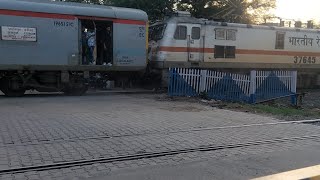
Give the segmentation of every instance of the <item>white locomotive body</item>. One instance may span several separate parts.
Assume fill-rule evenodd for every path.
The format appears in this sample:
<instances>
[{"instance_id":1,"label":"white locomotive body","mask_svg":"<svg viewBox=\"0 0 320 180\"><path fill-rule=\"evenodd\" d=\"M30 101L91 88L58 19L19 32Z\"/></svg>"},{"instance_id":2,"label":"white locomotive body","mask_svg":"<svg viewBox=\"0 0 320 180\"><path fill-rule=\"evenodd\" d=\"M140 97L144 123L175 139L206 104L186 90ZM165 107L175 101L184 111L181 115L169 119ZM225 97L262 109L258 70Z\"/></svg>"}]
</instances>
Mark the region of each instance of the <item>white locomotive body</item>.
<instances>
[{"instance_id":1,"label":"white locomotive body","mask_svg":"<svg viewBox=\"0 0 320 180\"><path fill-rule=\"evenodd\" d=\"M170 67L187 67L204 68L227 69L237 70L254 69L296 69L301 72L309 72L316 72L320 70L320 30L311 29L276 27L230 23L212 21L194 18L187 13L182 14L178 14L166 20L155 24L150 27L149 59L151 66L159 70L166 70ZM313 78L318 76L313 73ZM312 84L317 83L313 79Z\"/></svg>"}]
</instances>

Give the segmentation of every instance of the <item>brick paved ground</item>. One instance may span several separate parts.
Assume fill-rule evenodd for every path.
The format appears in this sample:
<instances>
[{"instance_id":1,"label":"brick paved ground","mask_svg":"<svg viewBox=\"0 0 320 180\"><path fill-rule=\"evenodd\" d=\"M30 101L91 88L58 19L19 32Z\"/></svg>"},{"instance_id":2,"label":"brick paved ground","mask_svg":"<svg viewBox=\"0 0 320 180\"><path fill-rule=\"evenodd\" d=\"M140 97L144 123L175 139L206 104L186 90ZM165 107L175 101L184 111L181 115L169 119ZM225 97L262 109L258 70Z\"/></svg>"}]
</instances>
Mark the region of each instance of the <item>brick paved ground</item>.
<instances>
[{"instance_id":1,"label":"brick paved ground","mask_svg":"<svg viewBox=\"0 0 320 180\"><path fill-rule=\"evenodd\" d=\"M211 145L219 145L267 139L320 134L318 126L295 124L277 126L217 129L202 131L188 131L195 128L233 126L247 124L277 122L276 119L238 112L214 109L201 105L192 103L159 101L155 100L154 95L91 95L80 97L64 97L59 95L39 96L33 96L21 98L10 98L0 97L0 169L14 168L89 159L113 157L121 155L129 155L146 152L155 152ZM227 156L236 156L245 153L256 153L293 148L320 143L316 141L307 141L287 143L270 146L257 146L249 148L240 148L232 150L222 150L211 152L192 153L148 159L113 163L100 164L56 170L2 175L2 179L45 179L49 178L60 179L77 176L90 177L103 173L109 173L118 169L140 167L149 165L179 163L185 161L192 161L205 158L219 158Z\"/></svg>"}]
</instances>

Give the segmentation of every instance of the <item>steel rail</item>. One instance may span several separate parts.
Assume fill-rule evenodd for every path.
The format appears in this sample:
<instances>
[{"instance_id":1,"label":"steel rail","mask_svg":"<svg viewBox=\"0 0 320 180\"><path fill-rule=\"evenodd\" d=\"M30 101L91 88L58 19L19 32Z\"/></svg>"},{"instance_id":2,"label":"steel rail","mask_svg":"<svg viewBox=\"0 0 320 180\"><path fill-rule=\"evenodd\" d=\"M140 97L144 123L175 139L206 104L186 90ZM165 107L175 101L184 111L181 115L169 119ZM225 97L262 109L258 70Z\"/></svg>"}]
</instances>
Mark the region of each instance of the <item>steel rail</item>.
<instances>
[{"instance_id":1,"label":"steel rail","mask_svg":"<svg viewBox=\"0 0 320 180\"><path fill-rule=\"evenodd\" d=\"M15 143L11 144L7 143L3 145L0 145L0 147L9 147L20 146L31 145L52 144L62 142L72 142L79 141L92 140L96 140L114 138L130 137L139 136L149 135L160 134L173 134L187 132L199 132L204 131L219 130L228 129L247 128L251 127L270 126L282 125L295 124L309 124L319 122L320 124L320 119L315 119L317 120L306 120L294 121L276 122L266 123L246 124L230 126L206 127L208 128L193 128L181 130L175 130L159 132L157 131L149 133L135 133L122 135L104 136L94 136L82 138L73 138L67 139L51 140L45 141L20 143L16 144Z\"/></svg>"},{"instance_id":2,"label":"steel rail","mask_svg":"<svg viewBox=\"0 0 320 180\"><path fill-rule=\"evenodd\" d=\"M305 140L320 140L320 134L316 134L318 135L304 136L299 137L281 138L267 140L251 141L243 143L234 144L220 145L210 145L200 146L196 147L177 150L157 152L145 153L141 153L132 155L122 156L103 158L76 161L72 161L60 163L47 164L35 166L20 167L16 168L4 169L0 170L0 175L7 174L11 174L22 173L32 171L43 171L55 169L70 168L70 167L79 166L91 165L97 163L108 163L124 161L136 160L143 159L160 157L164 156L182 154L187 153L198 152L213 151L238 148L255 146L280 143L293 142Z\"/></svg>"}]
</instances>

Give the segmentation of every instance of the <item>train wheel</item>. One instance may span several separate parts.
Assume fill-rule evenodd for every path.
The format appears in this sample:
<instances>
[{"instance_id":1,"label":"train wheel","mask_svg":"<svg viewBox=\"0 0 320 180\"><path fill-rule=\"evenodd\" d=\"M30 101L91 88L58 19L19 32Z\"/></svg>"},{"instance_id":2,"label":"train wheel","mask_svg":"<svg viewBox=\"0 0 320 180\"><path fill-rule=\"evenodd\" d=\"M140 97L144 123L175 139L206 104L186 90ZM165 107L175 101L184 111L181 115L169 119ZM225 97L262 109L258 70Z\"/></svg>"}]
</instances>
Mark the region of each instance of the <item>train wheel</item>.
<instances>
[{"instance_id":1,"label":"train wheel","mask_svg":"<svg viewBox=\"0 0 320 180\"><path fill-rule=\"evenodd\" d=\"M72 96L80 96L84 95L87 91L89 87L88 84L87 84L85 79L81 78L75 78L71 81L73 82L67 86L64 91L63 91L65 95Z\"/></svg>"},{"instance_id":2,"label":"train wheel","mask_svg":"<svg viewBox=\"0 0 320 180\"><path fill-rule=\"evenodd\" d=\"M14 76L12 77L8 77L3 79L1 82L2 83L1 90L6 96L11 97L20 97L24 95L26 90L23 86L23 82L21 78L18 76Z\"/></svg>"}]
</instances>

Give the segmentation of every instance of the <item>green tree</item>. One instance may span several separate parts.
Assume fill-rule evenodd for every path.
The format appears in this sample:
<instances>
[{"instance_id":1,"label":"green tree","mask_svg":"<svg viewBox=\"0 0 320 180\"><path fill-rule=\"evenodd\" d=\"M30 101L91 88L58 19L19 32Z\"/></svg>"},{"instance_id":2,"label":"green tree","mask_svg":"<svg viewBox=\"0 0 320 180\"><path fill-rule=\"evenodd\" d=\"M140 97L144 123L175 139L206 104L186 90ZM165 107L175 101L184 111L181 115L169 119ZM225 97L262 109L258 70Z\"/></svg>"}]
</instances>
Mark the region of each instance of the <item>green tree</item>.
<instances>
[{"instance_id":1,"label":"green tree","mask_svg":"<svg viewBox=\"0 0 320 180\"><path fill-rule=\"evenodd\" d=\"M84 3L88 3L101 4L120 7L124 7L131 8L140 9L144 11L148 14L150 20L152 21L161 20L167 13L172 12L174 5L176 4L178 0L62 0L64 1L75 2Z\"/></svg>"},{"instance_id":2,"label":"green tree","mask_svg":"<svg viewBox=\"0 0 320 180\"><path fill-rule=\"evenodd\" d=\"M219 11L219 7L215 5L216 1L214 0L180 0L177 4L177 8L178 10L187 11L191 12L191 13L194 17L203 18L207 18L211 16L213 14Z\"/></svg>"},{"instance_id":3,"label":"green tree","mask_svg":"<svg viewBox=\"0 0 320 180\"><path fill-rule=\"evenodd\" d=\"M148 14L150 22L151 21L161 20L167 13L168 13L172 11L175 4L176 4L176 0L109 0L104 4L113 6L124 7L140 9L144 11Z\"/></svg>"},{"instance_id":4,"label":"green tree","mask_svg":"<svg viewBox=\"0 0 320 180\"><path fill-rule=\"evenodd\" d=\"M109 5L115 6L122 7L134 8L144 10L148 14L150 21L154 22L154 21L163 19L163 18L167 13L171 12L175 9L179 10L183 10L191 12L194 17L202 18L215 19L224 19L229 22L246 23L259 23L268 18L271 17L270 10L275 7L276 0L63 0L68 1L86 3L91 3Z\"/></svg>"},{"instance_id":5,"label":"green tree","mask_svg":"<svg viewBox=\"0 0 320 180\"><path fill-rule=\"evenodd\" d=\"M269 11L275 7L276 0L180 0L177 6L178 10L187 10L191 12L193 16L197 17L208 18L212 19L213 18L223 18L229 22L248 23L256 23L261 21L270 15Z\"/></svg>"}]
</instances>

